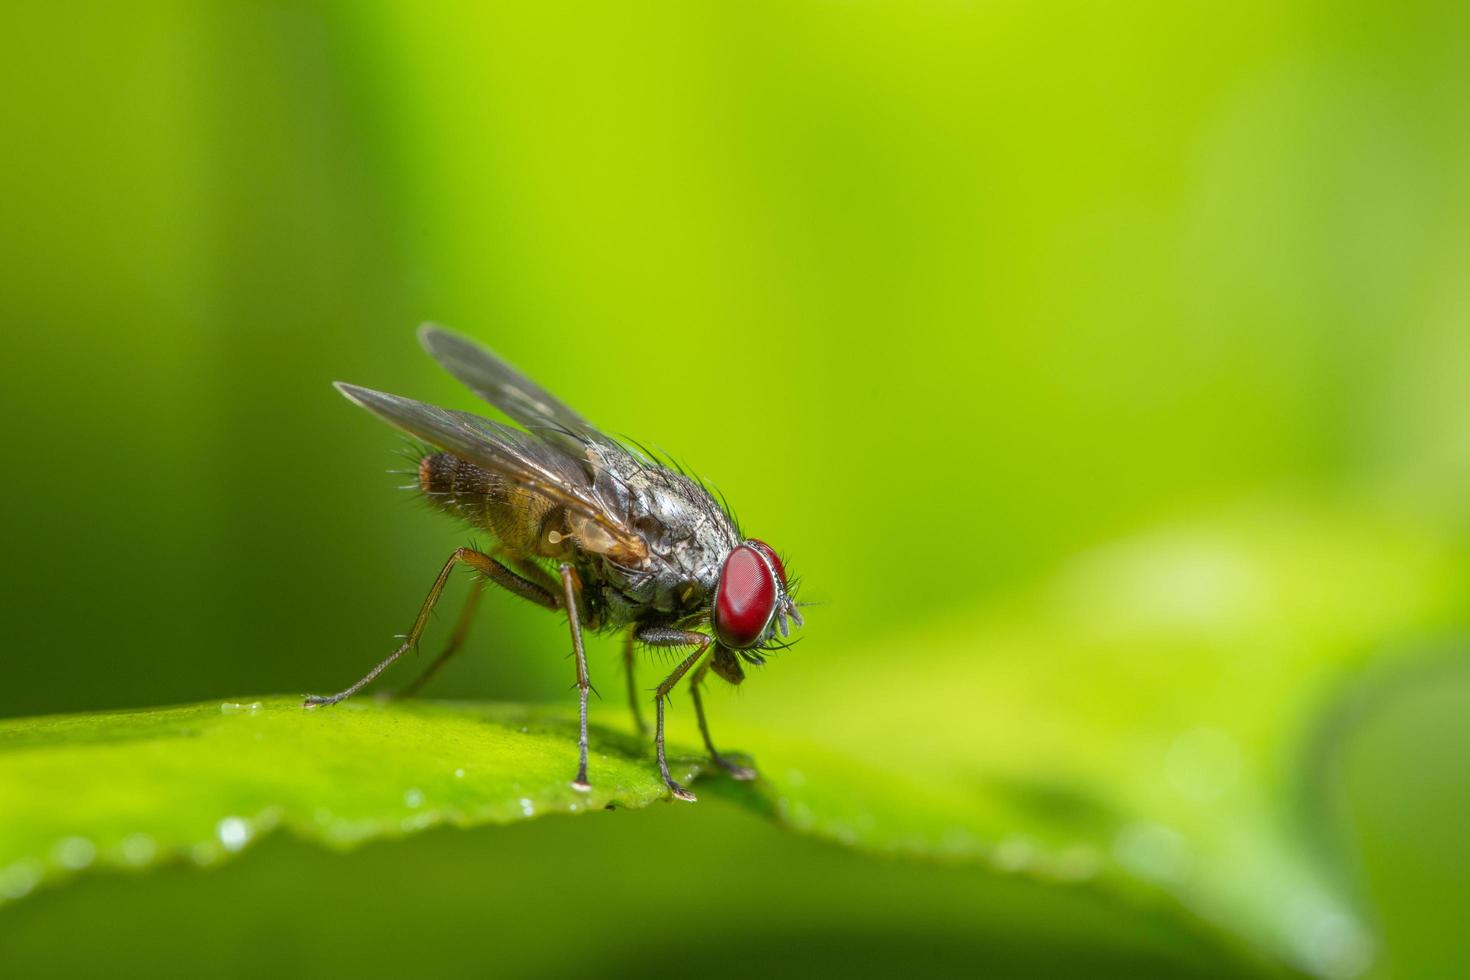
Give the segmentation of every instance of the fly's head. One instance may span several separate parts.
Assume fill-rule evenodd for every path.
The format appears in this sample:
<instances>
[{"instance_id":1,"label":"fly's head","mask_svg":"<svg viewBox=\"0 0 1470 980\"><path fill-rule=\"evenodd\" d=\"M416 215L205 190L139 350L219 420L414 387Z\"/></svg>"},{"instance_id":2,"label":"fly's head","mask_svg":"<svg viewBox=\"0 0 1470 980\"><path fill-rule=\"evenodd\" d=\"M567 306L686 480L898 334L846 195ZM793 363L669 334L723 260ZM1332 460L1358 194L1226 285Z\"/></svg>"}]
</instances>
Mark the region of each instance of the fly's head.
<instances>
[{"instance_id":1,"label":"fly's head","mask_svg":"<svg viewBox=\"0 0 1470 980\"><path fill-rule=\"evenodd\" d=\"M740 660L757 665L766 662L762 651L785 646L784 640L789 634L788 618L798 626L804 625L782 562L771 547L758 539L747 539L730 551L722 567L712 606L711 621L717 644L712 663L714 671L732 684L739 684L744 676Z\"/></svg>"}]
</instances>

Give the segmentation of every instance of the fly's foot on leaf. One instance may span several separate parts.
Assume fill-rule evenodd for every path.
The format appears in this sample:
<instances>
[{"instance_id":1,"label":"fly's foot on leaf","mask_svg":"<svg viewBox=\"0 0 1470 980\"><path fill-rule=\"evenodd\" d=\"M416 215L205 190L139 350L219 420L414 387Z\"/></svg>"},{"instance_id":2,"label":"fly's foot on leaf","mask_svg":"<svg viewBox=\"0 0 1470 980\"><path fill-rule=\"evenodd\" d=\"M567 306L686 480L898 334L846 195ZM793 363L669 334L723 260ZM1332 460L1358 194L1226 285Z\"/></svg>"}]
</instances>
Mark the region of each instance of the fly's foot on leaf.
<instances>
[{"instance_id":1,"label":"fly's foot on leaf","mask_svg":"<svg viewBox=\"0 0 1470 980\"><path fill-rule=\"evenodd\" d=\"M672 780L666 780L666 784L673 796L678 799L689 802L697 802L697 797L678 783Z\"/></svg>"},{"instance_id":2,"label":"fly's foot on leaf","mask_svg":"<svg viewBox=\"0 0 1470 980\"><path fill-rule=\"evenodd\" d=\"M584 779L575 779L570 784L573 790L582 793L587 793L591 791L591 784Z\"/></svg>"},{"instance_id":3,"label":"fly's foot on leaf","mask_svg":"<svg viewBox=\"0 0 1470 980\"><path fill-rule=\"evenodd\" d=\"M343 698L339 695L329 696L308 695L304 697L302 707L305 709L311 709L322 706L329 706L337 703Z\"/></svg>"}]
</instances>

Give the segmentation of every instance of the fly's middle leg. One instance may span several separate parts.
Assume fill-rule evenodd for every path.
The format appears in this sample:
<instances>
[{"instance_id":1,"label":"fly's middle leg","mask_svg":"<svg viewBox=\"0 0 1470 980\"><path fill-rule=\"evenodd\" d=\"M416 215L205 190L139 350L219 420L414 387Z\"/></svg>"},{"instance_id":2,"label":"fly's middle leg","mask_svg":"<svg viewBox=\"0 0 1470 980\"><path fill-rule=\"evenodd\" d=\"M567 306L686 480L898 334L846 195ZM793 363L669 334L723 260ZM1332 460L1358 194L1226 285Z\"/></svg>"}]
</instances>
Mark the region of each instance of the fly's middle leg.
<instances>
[{"instance_id":1,"label":"fly's middle leg","mask_svg":"<svg viewBox=\"0 0 1470 980\"><path fill-rule=\"evenodd\" d=\"M591 790L587 778L588 746L588 699L590 687L577 605L578 584L576 575L571 565L564 563L558 567L563 587L564 609L568 618L576 664L576 682L579 693L579 763L577 775L572 784L573 789L583 792Z\"/></svg>"},{"instance_id":2,"label":"fly's middle leg","mask_svg":"<svg viewBox=\"0 0 1470 980\"><path fill-rule=\"evenodd\" d=\"M630 708L638 734L645 737L650 733L642 715L641 702L636 685L635 656L636 630L629 630L625 637L623 658Z\"/></svg>"}]
</instances>

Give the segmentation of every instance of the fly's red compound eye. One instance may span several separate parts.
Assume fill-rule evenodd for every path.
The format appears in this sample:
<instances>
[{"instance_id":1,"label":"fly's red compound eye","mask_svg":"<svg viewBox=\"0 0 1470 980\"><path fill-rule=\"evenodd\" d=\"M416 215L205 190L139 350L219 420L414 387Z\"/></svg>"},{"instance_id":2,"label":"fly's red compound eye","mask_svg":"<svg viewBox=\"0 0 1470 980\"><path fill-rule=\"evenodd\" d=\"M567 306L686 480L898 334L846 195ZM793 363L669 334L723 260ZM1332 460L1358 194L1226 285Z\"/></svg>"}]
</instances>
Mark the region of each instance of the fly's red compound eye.
<instances>
[{"instance_id":1,"label":"fly's red compound eye","mask_svg":"<svg viewBox=\"0 0 1470 980\"><path fill-rule=\"evenodd\" d=\"M772 569L781 567L778 562L766 563L764 545L753 541L738 545L728 556L722 570L714 605L714 630L719 641L729 649L746 649L759 643L775 610L779 591Z\"/></svg>"},{"instance_id":2,"label":"fly's red compound eye","mask_svg":"<svg viewBox=\"0 0 1470 980\"><path fill-rule=\"evenodd\" d=\"M788 584L783 563L771 547L764 542L757 539L750 539L745 543L754 547L765 556L776 573L783 588Z\"/></svg>"}]
</instances>

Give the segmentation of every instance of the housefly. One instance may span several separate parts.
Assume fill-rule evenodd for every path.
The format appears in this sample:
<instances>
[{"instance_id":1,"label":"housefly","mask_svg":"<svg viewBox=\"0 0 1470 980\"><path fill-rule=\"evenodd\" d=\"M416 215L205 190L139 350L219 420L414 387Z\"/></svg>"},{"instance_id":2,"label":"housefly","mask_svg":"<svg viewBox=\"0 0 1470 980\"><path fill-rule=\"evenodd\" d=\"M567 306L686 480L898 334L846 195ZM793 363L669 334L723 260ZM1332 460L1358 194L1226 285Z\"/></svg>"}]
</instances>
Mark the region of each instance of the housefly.
<instances>
[{"instance_id":1,"label":"housefly","mask_svg":"<svg viewBox=\"0 0 1470 980\"><path fill-rule=\"evenodd\" d=\"M785 646L791 623L804 625L782 560L768 544L743 535L732 515L700 482L643 450L613 439L492 353L434 325L420 328L420 343L448 372L524 428L341 382L335 385L345 397L434 448L417 461L417 488L432 505L493 538L490 548L459 547L443 565L402 644L361 679L336 695L306 697L306 709L334 704L356 693L416 645L454 567L467 564L475 573L475 585L446 649L404 693L414 693L460 647L484 585L494 585L568 618L579 699L579 761L573 788L588 791L588 679L582 630L623 632L623 661L635 723L646 734L634 685L635 646L693 649L655 689L655 742L659 773L674 797L692 802L695 796L671 778L665 754L664 718L667 695L686 675L702 737L713 761L738 779L754 779L756 772L721 755L711 739L699 690L710 671L737 686L744 680L743 664L761 665L770 651Z\"/></svg>"}]
</instances>

